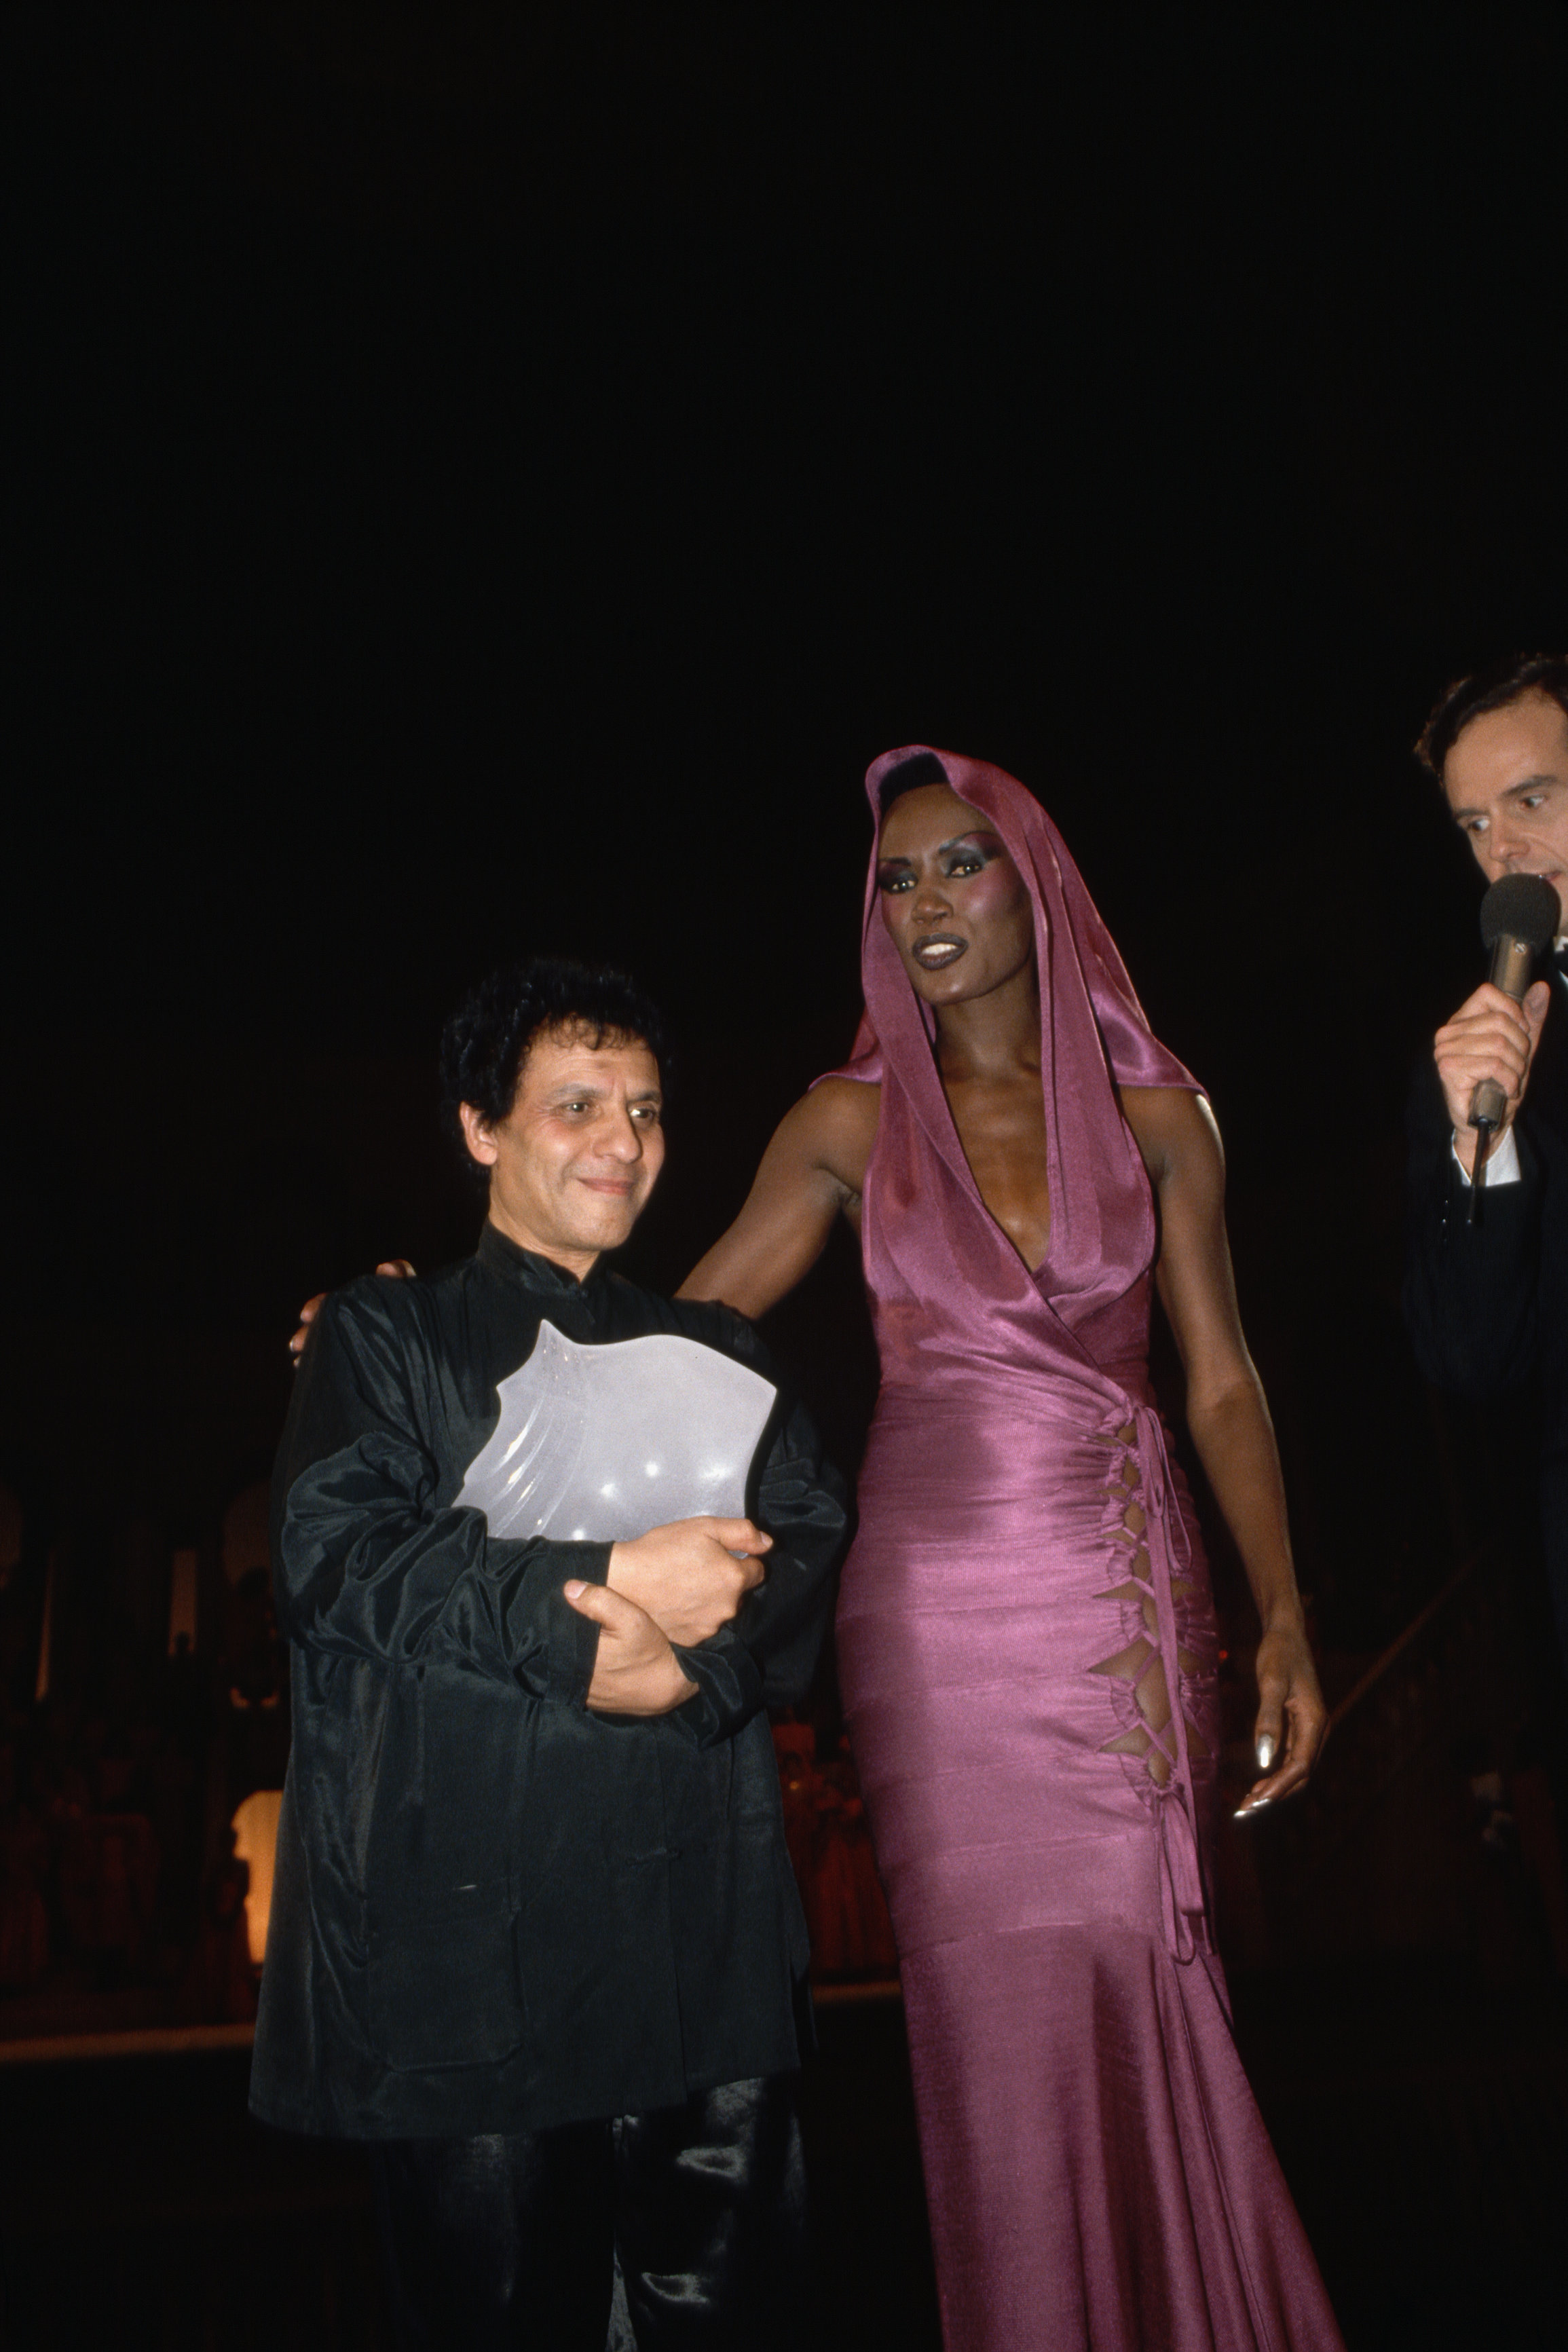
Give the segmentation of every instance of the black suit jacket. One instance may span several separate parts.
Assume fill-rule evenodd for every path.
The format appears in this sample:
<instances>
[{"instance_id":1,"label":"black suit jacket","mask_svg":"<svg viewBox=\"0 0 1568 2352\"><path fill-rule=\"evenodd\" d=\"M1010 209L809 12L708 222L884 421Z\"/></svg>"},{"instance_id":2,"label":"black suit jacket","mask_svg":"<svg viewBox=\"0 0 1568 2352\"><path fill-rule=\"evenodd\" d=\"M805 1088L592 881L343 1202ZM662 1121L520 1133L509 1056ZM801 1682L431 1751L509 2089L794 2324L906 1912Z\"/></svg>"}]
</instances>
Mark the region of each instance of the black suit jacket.
<instances>
[{"instance_id":1,"label":"black suit jacket","mask_svg":"<svg viewBox=\"0 0 1568 2352\"><path fill-rule=\"evenodd\" d=\"M305 1352L275 1477L274 1563L279 1617L291 1643L293 1729L252 2074L251 2107L271 2124L346 2137L437 2137L518 2131L680 2104L696 2089L792 2069L808 1946L784 1838L778 1777L764 1706L804 1697L826 1621L831 1570L846 1528L844 1491L804 1412L782 1393L757 1454L752 1513L775 1538L763 1582L719 1636L681 1655L699 1694L671 1716L639 1722L589 1714L584 1703L599 1630L562 1598L567 1579L605 1580L607 1543L491 1539L483 1514L452 1502L498 1420L497 1383L531 1356L542 1318L579 1345L672 1332L728 1353L778 1381L751 1327L724 1307L658 1299L599 1265L584 1283L486 1227L476 1256L428 1282L361 1281L326 1302Z\"/></svg>"},{"instance_id":2,"label":"black suit jacket","mask_svg":"<svg viewBox=\"0 0 1568 2352\"><path fill-rule=\"evenodd\" d=\"M1568 985L1560 971L1552 977L1552 998L1517 1128L1522 1181L1484 1192L1479 1224L1468 1223L1468 1192L1452 1159L1450 1122L1433 1061L1427 1056L1413 1087L1408 1118L1409 1218L1405 1302L1407 1324L1421 1368L1436 1386L1476 1401L1489 1401L1539 1380L1542 1434L1541 1495L1542 1539L1561 1627L1568 1638Z\"/></svg>"}]
</instances>

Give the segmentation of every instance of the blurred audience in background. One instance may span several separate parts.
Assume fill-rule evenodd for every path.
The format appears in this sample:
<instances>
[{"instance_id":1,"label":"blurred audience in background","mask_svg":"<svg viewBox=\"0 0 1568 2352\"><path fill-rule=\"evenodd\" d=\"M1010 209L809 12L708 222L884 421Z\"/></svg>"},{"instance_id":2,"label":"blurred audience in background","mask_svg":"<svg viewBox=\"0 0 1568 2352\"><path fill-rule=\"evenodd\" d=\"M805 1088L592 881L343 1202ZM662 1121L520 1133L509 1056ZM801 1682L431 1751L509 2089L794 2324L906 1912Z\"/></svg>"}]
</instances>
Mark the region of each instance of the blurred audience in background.
<instances>
[{"instance_id":1,"label":"blurred audience in background","mask_svg":"<svg viewBox=\"0 0 1568 2352\"><path fill-rule=\"evenodd\" d=\"M235 1850L234 1818L254 1792L280 1787L289 1743L287 1677L265 1562L265 1489L254 1486L237 1498L204 1579L195 1551L163 1546L143 1524L79 1531L36 1549L16 1496L0 1488L0 2035L245 2021L255 2014L256 1969L245 1916L249 1868Z\"/></svg>"}]
</instances>

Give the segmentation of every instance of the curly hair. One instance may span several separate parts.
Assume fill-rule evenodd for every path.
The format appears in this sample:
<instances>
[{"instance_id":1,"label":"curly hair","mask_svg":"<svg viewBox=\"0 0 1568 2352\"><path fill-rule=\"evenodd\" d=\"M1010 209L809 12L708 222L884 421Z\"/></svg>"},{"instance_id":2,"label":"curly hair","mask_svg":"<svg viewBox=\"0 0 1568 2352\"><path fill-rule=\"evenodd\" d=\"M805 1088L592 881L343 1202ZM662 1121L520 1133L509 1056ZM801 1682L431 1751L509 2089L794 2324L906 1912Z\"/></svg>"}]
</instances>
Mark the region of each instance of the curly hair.
<instances>
[{"instance_id":1,"label":"curly hair","mask_svg":"<svg viewBox=\"0 0 1568 2352\"><path fill-rule=\"evenodd\" d=\"M1440 785L1446 759L1461 731L1473 719L1510 706L1533 692L1546 695L1568 713L1568 656L1510 655L1450 685L1433 709L1415 747L1415 756Z\"/></svg>"},{"instance_id":2,"label":"curly hair","mask_svg":"<svg viewBox=\"0 0 1568 2352\"><path fill-rule=\"evenodd\" d=\"M468 1103L492 1126L506 1118L513 1105L523 1065L537 1036L555 1030L584 1034L594 1050L605 1044L644 1043L663 1070L668 1059L666 1029L657 1005L636 981L615 969L536 956L490 973L472 991L444 1027L440 1053L443 1119L461 1148L464 1163L483 1181L488 1172L471 1160L463 1143L459 1107Z\"/></svg>"}]
</instances>

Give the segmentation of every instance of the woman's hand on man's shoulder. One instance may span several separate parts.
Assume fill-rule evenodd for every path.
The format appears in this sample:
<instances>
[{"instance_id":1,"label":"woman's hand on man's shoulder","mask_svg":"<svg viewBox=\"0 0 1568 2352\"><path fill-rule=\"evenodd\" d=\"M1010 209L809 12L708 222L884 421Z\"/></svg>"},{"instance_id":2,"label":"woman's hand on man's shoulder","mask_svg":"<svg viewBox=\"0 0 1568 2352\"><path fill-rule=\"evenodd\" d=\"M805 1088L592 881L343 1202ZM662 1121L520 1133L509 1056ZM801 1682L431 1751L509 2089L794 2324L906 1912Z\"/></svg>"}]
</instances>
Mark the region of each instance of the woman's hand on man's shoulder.
<instances>
[{"instance_id":1,"label":"woman's hand on man's shoulder","mask_svg":"<svg viewBox=\"0 0 1568 2352\"><path fill-rule=\"evenodd\" d=\"M299 1322L288 1343L296 1369L305 1349L310 1327L317 1318L328 1294L321 1291L306 1301L300 1311ZM379 1263L374 1270L377 1276L398 1279L415 1278L416 1271L412 1262L403 1259Z\"/></svg>"}]
</instances>

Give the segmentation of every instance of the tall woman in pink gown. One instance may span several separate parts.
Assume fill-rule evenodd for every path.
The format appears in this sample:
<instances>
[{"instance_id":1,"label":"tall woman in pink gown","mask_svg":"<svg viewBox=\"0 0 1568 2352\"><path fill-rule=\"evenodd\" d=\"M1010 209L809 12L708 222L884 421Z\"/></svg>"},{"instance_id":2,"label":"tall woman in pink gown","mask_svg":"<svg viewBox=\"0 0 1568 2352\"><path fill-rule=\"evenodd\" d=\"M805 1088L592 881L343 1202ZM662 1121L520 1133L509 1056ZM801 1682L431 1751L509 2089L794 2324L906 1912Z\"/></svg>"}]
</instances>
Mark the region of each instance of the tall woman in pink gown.
<instances>
[{"instance_id":1,"label":"tall woman in pink gown","mask_svg":"<svg viewBox=\"0 0 1568 2352\"><path fill-rule=\"evenodd\" d=\"M1152 1037L1119 957L1054 826L1023 787L991 766L915 747L879 761L867 781L879 833L866 898L863 1024L855 1057L784 1119L742 1216L686 1286L759 1314L801 1276L840 1207L858 1217L883 1375L837 1619L841 1687L897 1935L944 2332L952 2352L1328 2352L1340 2336L1236 2053L1205 1896L1205 1851L1216 1801L1215 1639L1205 1559L1147 1378L1148 1330L1156 1278L1184 1358L1193 1435L1253 1581L1263 1622L1258 1805L1304 1780L1323 1723L1289 1561L1273 1434L1237 1320L1224 1234L1218 1139L1192 1077Z\"/></svg>"}]
</instances>

